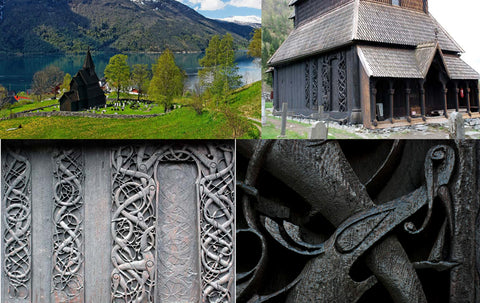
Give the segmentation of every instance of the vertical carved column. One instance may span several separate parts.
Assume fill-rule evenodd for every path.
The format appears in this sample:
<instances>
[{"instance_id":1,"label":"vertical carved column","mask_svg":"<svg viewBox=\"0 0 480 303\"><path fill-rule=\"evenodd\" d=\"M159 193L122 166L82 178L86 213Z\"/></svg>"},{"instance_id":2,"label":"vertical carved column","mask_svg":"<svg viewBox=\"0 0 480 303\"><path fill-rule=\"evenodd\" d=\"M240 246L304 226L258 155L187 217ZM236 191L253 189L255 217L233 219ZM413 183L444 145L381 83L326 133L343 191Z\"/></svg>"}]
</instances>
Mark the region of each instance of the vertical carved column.
<instances>
[{"instance_id":1,"label":"vertical carved column","mask_svg":"<svg viewBox=\"0 0 480 303\"><path fill-rule=\"evenodd\" d=\"M55 302L83 302L84 298L84 255L83 248L84 237L83 233L84 209L84 194L83 190L84 182L84 164L82 152L78 150L64 150L54 154L54 163L55 167L54 176L54 200L53 221L54 225L53 242L53 256L52 291Z\"/></svg>"},{"instance_id":2,"label":"vertical carved column","mask_svg":"<svg viewBox=\"0 0 480 303\"><path fill-rule=\"evenodd\" d=\"M443 102L444 114L444 115L447 119L448 117L448 102L447 98L448 90L445 83L442 83Z\"/></svg>"},{"instance_id":3,"label":"vertical carved column","mask_svg":"<svg viewBox=\"0 0 480 303\"><path fill-rule=\"evenodd\" d=\"M331 104L331 63L328 56L324 56L321 60L322 60L322 91L323 89L322 104L323 106L325 111L330 111L332 107Z\"/></svg>"},{"instance_id":4,"label":"vertical carved column","mask_svg":"<svg viewBox=\"0 0 480 303\"><path fill-rule=\"evenodd\" d=\"M234 204L235 195L234 190L234 182L235 178L234 169L234 160L233 149L229 147L225 147L217 150L208 165L209 169L200 180L200 220L201 242L202 288L202 298L201 302L212 303L221 303L234 302L234 241L233 237L235 230L235 224L234 219L235 215Z\"/></svg>"},{"instance_id":5,"label":"vertical carved column","mask_svg":"<svg viewBox=\"0 0 480 303\"><path fill-rule=\"evenodd\" d=\"M373 125L376 126L378 125L376 111L376 96L377 92L376 85L376 81L373 79L371 79L370 82L370 95L371 101L370 99L371 107L371 120Z\"/></svg>"},{"instance_id":6,"label":"vertical carved column","mask_svg":"<svg viewBox=\"0 0 480 303\"><path fill-rule=\"evenodd\" d=\"M466 84L465 91L465 98L467 102L467 112L471 117L471 111L470 94L470 89L468 81Z\"/></svg>"},{"instance_id":7,"label":"vertical carved column","mask_svg":"<svg viewBox=\"0 0 480 303\"><path fill-rule=\"evenodd\" d=\"M113 190L112 203L111 233L113 240L113 247L111 253L111 259L114 268L111 275L111 292L112 302L128 302L145 303L154 301L155 273L155 235L156 213L155 196L156 188L150 167L140 162L143 158L144 149L135 150L132 146L118 149L112 153L113 177L112 192Z\"/></svg>"},{"instance_id":8,"label":"vertical carved column","mask_svg":"<svg viewBox=\"0 0 480 303\"><path fill-rule=\"evenodd\" d=\"M455 99L456 112L460 111L459 110L459 90L457 81L453 81L454 85Z\"/></svg>"},{"instance_id":9,"label":"vertical carved column","mask_svg":"<svg viewBox=\"0 0 480 303\"><path fill-rule=\"evenodd\" d=\"M407 122L411 122L411 115L410 102L410 98L411 90L408 86L408 82L407 84L407 88L405 90L405 101Z\"/></svg>"},{"instance_id":10,"label":"vertical carved column","mask_svg":"<svg viewBox=\"0 0 480 303\"><path fill-rule=\"evenodd\" d=\"M312 72L312 103L313 109L318 109L318 59L315 58L313 61Z\"/></svg>"},{"instance_id":11,"label":"vertical carved column","mask_svg":"<svg viewBox=\"0 0 480 303\"><path fill-rule=\"evenodd\" d=\"M3 246L4 252L3 256L4 286L4 295L19 302L29 302L32 300L31 295L31 165L28 158L19 151L7 150L3 158L4 162L3 169L3 187L2 198L3 220Z\"/></svg>"},{"instance_id":12,"label":"vertical carved column","mask_svg":"<svg viewBox=\"0 0 480 303\"><path fill-rule=\"evenodd\" d=\"M393 117L394 113L394 98L395 90L393 87L393 80L390 80L389 83L389 88L388 92L389 96L390 112L389 114L390 118L390 122L393 123L394 121Z\"/></svg>"},{"instance_id":13,"label":"vertical carved column","mask_svg":"<svg viewBox=\"0 0 480 303\"><path fill-rule=\"evenodd\" d=\"M305 105L307 109L310 109L311 106L310 101L310 69L309 60L306 60L305 63Z\"/></svg>"},{"instance_id":14,"label":"vertical carved column","mask_svg":"<svg viewBox=\"0 0 480 303\"><path fill-rule=\"evenodd\" d=\"M425 90L424 85L426 80L422 79L419 81L419 86L420 98L421 112L422 118L425 122L426 120L426 109Z\"/></svg>"},{"instance_id":15,"label":"vertical carved column","mask_svg":"<svg viewBox=\"0 0 480 303\"><path fill-rule=\"evenodd\" d=\"M339 98L338 103L339 101L339 111L342 112L346 112L347 110L347 71L346 56L343 51L338 54L339 65L338 63L338 69L339 77L338 82Z\"/></svg>"},{"instance_id":16,"label":"vertical carved column","mask_svg":"<svg viewBox=\"0 0 480 303\"><path fill-rule=\"evenodd\" d=\"M199 262L198 243L199 236L198 231L198 224L197 189L195 184L198 174L195 165L188 163L162 163L157 167L158 197L158 212L157 253L159 257L157 279L159 287L158 294L159 302L166 303L187 303L196 302L200 296Z\"/></svg>"}]
</instances>

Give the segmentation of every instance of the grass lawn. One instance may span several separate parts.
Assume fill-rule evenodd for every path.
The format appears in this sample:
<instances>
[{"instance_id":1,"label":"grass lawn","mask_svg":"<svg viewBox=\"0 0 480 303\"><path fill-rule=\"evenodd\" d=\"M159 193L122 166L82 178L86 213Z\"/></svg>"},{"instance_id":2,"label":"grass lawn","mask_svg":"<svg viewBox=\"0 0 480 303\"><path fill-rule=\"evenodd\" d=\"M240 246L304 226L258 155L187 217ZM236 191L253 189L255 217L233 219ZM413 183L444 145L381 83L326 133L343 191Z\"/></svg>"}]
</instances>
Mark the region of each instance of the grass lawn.
<instances>
[{"instance_id":1,"label":"grass lawn","mask_svg":"<svg viewBox=\"0 0 480 303\"><path fill-rule=\"evenodd\" d=\"M206 113L200 116L191 108L184 107L163 116L139 119L120 119L98 118L68 117L29 117L0 121L0 138L11 139L17 139L21 138L30 139L102 139L171 139L175 138L184 139L232 138L223 116ZM259 132L254 126L247 137L259 137ZM17 127L21 125L21 129L7 131L7 129Z\"/></svg>"},{"instance_id":2,"label":"grass lawn","mask_svg":"<svg viewBox=\"0 0 480 303\"><path fill-rule=\"evenodd\" d=\"M266 122L268 123L262 127L262 136L261 134L262 139L277 139L280 133L280 130L279 130L275 127L273 123L270 122ZM290 130L286 129L286 138L284 139L307 139L308 137L307 131L302 134L300 134L297 132Z\"/></svg>"},{"instance_id":3,"label":"grass lawn","mask_svg":"<svg viewBox=\"0 0 480 303\"><path fill-rule=\"evenodd\" d=\"M24 100L14 104L8 109L4 109L0 110L0 117L6 117L10 115L10 112L15 113L21 112L23 111L32 110L38 108L55 104L58 104L58 100L51 100L47 99L40 102L36 102L27 100ZM49 110L50 111L54 109L53 107L45 109L41 111L45 111Z\"/></svg>"},{"instance_id":4,"label":"grass lawn","mask_svg":"<svg viewBox=\"0 0 480 303\"><path fill-rule=\"evenodd\" d=\"M228 122L220 112L205 110L202 115L197 115L192 107L182 107L162 116L147 118L118 119L110 118L60 117L25 117L0 121L0 138L11 139L148 139L206 139L215 138L231 139L233 135ZM232 93L231 98L233 107L244 115L250 114L256 116L255 104L259 105L260 87L259 82ZM140 114L150 114L162 112L164 107L153 105L151 110L132 110L126 107L124 112L107 110L107 113ZM241 138L260 138L260 132L254 123L248 122L249 126ZM30 109L33 103L16 108L15 112ZM48 105L47 101L40 103L35 103L33 108ZM17 128L21 124L21 128L8 131L8 129ZM53 104L59 101L51 100ZM10 111L6 110L8 116Z\"/></svg>"},{"instance_id":5,"label":"grass lawn","mask_svg":"<svg viewBox=\"0 0 480 303\"><path fill-rule=\"evenodd\" d=\"M230 96L229 101L233 109L237 110L244 116L256 119L261 119L261 81L258 81L251 84L245 86L237 90Z\"/></svg>"}]
</instances>

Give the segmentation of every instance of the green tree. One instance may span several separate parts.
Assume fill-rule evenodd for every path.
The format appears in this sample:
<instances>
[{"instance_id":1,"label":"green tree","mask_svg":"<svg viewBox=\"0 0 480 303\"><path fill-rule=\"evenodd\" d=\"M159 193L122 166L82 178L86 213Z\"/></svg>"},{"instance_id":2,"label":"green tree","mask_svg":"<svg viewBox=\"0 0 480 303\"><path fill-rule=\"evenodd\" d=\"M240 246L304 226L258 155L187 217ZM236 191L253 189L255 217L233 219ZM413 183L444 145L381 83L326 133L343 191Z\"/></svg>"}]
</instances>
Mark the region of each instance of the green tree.
<instances>
[{"instance_id":1,"label":"green tree","mask_svg":"<svg viewBox=\"0 0 480 303\"><path fill-rule=\"evenodd\" d=\"M62 92L66 92L70 90L70 84L72 80L72 78L70 74L68 73L66 73L63 79L63 82L60 88Z\"/></svg>"},{"instance_id":2,"label":"green tree","mask_svg":"<svg viewBox=\"0 0 480 303\"><path fill-rule=\"evenodd\" d=\"M0 103L7 95L7 89L0 84Z\"/></svg>"},{"instance_id":3,"label":"green tree","mask_svg":"<svg viewBox=\"0 0 480 303\"><path fill-rule=\"evenodd\" d=\"M153 76L149 86L149 96L164 106L164 111L167 112L171 107L173 98L182 94L184 88L185 72L182 70L175 64L174 57L171 51L167 49L161 55L157 61L157 64L152 65Z\"/></svg>"},{"instance_id":4,"label":"green tree","mask_svg":"<svg viewBox=\"0 0 480 303\"><path fill-rule=\"evenodd\" d=\"M238 73L238 67L235 60L233 45L233 38L230 34L226 34L221 40L219 36L213 36L209 43L205 55L199 62L202 68L199 72L200 83L205 89L209 90L212 95L222 98L225 100L230 91L240 86L241 84L241 77Z\"/></svg>"},{"instance_id":5,"label":"green tree","mask_svg":"<svg viewBox=\"0 0 480 303\"><path fill-rule=\"evenodd\" d=\"M138 90L138 99L136 100L140 100L142 94L144 94L148 86L151 75L149 74L151 74L148 68L148 65L144 64L137 64L133 66L131 76L132 85L136 87Z\"/></svg>"},{"instance_id":6,"label":"green tree","mask_svg":"<svg viewBox=\"0 0 480 303\"><path fill-rule=\"evenodd\" d=\"M122 54L118 54L110 58L109 62L105 69L104 73L107 80L108 84L116 90L117 94L117 102L120 97L120 91L128 87L130 76L130 68L127 62L128 56Z\"/></svg>"},{"instance_id":7,"label":"green tree","mask_svg":"<svg viewBox=\"0 0 480 303\"><path fill-rule=\"evenodd\" d=\"M259 58L261 57L262 45L262 33L261 28L257 28L259 29L256 29L252 38L249 45L247 54L248 53L251 57Z\"/></svg>"}]
</instances>

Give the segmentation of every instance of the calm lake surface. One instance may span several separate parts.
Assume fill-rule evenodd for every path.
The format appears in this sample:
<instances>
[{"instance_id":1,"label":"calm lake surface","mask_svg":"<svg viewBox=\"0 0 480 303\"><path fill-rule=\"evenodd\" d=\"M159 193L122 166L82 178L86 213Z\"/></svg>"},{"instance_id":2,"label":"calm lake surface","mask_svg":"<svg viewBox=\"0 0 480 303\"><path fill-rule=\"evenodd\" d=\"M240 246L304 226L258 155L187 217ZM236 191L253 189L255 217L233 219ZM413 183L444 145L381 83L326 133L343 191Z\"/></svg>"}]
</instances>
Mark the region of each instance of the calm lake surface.
<instances>
[{"instance_id":1,"label":"calm lake surface","mask_svg":"<svg viewBox=\"0 0 480 303\"><path fill-rule=\"evenodd\" d=\"M9 56L0 56L0 84L10 90L19 91L24 91L30 88L34 73L52 64L58 67L66 73L70 73L73 77L82 66L85 58L85 54L80 55L66 54L56 54L54 55ZM261 80L261 72L259 64L253 61L252 58L247 56L246 51L236 51L236 61L238 65L240 74L242 75L244 84L246 84ZM204 56L204 53L194 53L192 54L175 54L176 63L187 73L188 77L186 85L190 88L198 81L198 71L199 67L198 60ZM128 62L131 67L134 64L147 64L150 66L155 62L161 54L149 54L140 53L136 54L128 54ZM97 75L101 78L104 76L104 70L111 56L115 55L115 53L95 52L92 55L96 68Z\"/></svg>"}]
</instances>

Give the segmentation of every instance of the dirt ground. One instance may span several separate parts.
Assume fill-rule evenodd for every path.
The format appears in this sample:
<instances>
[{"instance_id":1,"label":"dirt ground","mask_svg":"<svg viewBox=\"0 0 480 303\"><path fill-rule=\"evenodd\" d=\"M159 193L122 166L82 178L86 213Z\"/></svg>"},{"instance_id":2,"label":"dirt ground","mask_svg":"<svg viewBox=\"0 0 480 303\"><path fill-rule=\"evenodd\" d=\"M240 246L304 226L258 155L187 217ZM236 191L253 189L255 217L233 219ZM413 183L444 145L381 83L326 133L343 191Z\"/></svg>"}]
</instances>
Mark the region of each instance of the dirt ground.
<instances>
[{"instance_id":1,"label":"dirt ground","mask_svg":"<svg viewBox=\"0 0 480 303\"><path fill-rule=\"evenodd\" d=\"M448 125L446 123L424 124L407 127L397 127L375 130L369 130L359 125L339 125L338 123L328 122L329 138L334 139L449 139ZM297 133L300 136L308 136L313 121L293 119L290 116L287 122L287 130ZM477 125L478 130L466 123L465 133L467 139L480 139L480 127ZM267 109L267 122L273 124L277 133L280 134L281 126L281 118L272 116L272 111ZM287 133L287 138L289 137Z\"/></svg>"}]
</instances>

